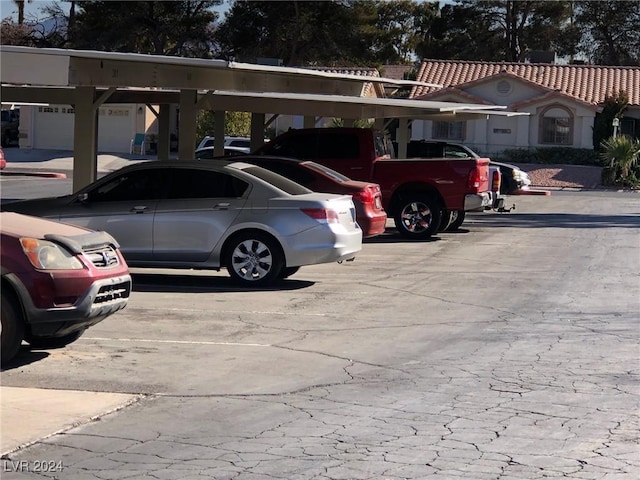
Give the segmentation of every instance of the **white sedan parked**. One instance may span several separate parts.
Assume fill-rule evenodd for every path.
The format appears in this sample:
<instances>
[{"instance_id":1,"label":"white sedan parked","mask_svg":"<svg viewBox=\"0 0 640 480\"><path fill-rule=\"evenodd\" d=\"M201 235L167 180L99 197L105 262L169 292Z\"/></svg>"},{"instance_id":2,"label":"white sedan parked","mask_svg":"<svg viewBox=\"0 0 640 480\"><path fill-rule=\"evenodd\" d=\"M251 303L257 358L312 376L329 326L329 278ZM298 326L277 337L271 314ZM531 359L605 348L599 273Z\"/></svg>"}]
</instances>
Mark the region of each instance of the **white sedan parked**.
<instances>
[{"instance_id":1,"label":"white sedan parked","mask_svg":"<svg viewBox=\"0 0 640 480\"><path fill-rule=\"evenodd\" d=\"M362 231L356 222L354 205L350 196L314 192L286 178L257 166L239 162L214 163L177 161L157 161L135 164L111 173L74 194L60 197L19 201L2 205L4 210L46 217L92 229L108 231L116 239L129 266L168 268L227 269L233 279L244 285L264 286L295 273L300 266L352 260L362 247Z\"/></svg>"}]
</instances>

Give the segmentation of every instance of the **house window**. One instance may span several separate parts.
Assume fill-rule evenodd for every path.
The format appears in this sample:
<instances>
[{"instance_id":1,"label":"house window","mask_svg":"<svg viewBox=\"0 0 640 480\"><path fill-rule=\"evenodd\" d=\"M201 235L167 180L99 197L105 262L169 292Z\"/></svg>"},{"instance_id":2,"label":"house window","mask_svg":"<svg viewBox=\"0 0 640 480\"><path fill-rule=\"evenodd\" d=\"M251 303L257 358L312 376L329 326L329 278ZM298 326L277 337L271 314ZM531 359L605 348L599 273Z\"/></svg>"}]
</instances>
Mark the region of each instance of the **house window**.
<instances>
[{"instance_id":1,"label":"house window","mask_svg":"<svg viewBox=\"0 0 640 480\"><path fill-rule=\"evenodd\" d=\"M620 134L627 135L633 138L640 138L640 124L639 126L640 121L634 118L626 117L622 117L620 124Z\"/></svg>"},{"instance_id":2,"label":"house window","mask_svg":"<svg viewBox=\"0 0 640 480\"><path fill-rule=\"evenodd\" d=\"M571 145L573 136L573 117L566 109L559 107L552 107L543 113L541 119L540 144L561 145Z\"/></svg>"},{"instance_id":3,"label":"house window","mask_svg":"<svg viewBox=\"0 0 640 480\"><path fill-rule=\"evenodd\" d=\"M464 140L465 122L456 122L434 121L432 135L433 139L450 140L455 140L460 141Z\"/></svg>"}]
</instances>

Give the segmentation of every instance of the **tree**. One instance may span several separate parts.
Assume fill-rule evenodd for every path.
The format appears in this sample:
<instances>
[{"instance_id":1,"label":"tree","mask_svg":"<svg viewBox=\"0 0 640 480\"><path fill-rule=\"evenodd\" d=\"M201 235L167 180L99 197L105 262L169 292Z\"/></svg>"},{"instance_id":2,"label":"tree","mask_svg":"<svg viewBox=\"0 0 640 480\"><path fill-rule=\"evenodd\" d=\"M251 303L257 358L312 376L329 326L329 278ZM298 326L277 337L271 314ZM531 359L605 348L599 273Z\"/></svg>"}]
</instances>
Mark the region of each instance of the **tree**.
<instances>
[{"instance_id":1,"label":"tree","mask_svg":"<svg viewBox=\"0 0 640 480\"><path fill-rule=\"evenodd\" d=\"M284 65L293 66L367 66L388 61L397 63L410 56L412 13L417 7L411 2L398 0L387 2L378 0L370 1L343 0L339 1L285 1L277 2L236 0L216 33L220 55L245 62L253 62L262 57L280 59Z\"/></svg>"},{"instance_id":2,"label":"tree","mask_svg":"<svg viewBox=\"0 0 640 480\"><path fill-rule=\"evenodd\" d=\"M292 1L275 2L261 1L239 1L234 2L217 32L216 36L222 56L245 62L256 62L259 57L281 59L285 65L298 65L310 63L321 64L330 64L337 58L345 58L341 47L353 33L353 26L349 20L349 9L341 3L330 1L310 1L306 2Z\"/></svg>"},{"instance_id":3,"label":"tree","mask_svg":"<svg viewBox=\"0 0 640 480\"><path fill-rule=\"evenodd\" d=\"M23 25L24 23L25 4L25 0L14 0L14 2L18 8L18 17L17 21L18 25ZM32 0L27 0L28 3L31 3Z\"/></svg>"},{"instance_id":4,"label":"tree","mask_svg":"<svg viewBox=\"0 0 640 480\"><path fill-rule=\"evenodd\" d=\"M418 2L409 0L376 1L377 19L375 26L374 43L372 47L377 61L384 64L410 63L413 59L416 46L428 33L438 12L438 3Z\"/></svg>"},{"instance_id":5,"label":"tree","mask_svg":"<svg viewBox=\"0 0 640 480\"><path fill-rule=\"evenodd\" d=\"M69 24L69 33L73 48L190 57L211 58L213 29L218 14L210 8L218 4L221 0L205 1L142 1L122 2L100 1L78 1L73 25Z\"/></svg>"},{"instance_id":6,"label":"tree","mask_svg":"<svg viewBox=\"0 0 640 480\"><path fill-rule=\"evenodd\" d=\"M251 115L249 112L237 112L227 111L225 114L225 136L233 136L250 137ZM213 135L215 124L214 112L207 110L201 110L198 114L196 125L197 138L202 138L208 135Z\"/></svg>"},{"instance_id":7,"label":"tree","mask_svg":"<svg viewBox=\"0 0 640 480\"><path fill-rule=\"evenodd\" d=\"M564 38L571 12L570 2L557 1L501 0L457 0L456 4L446 5L441 9L440 17L434 24L431 37L417 47L417 52L425 57L451 59L520 62L524 61L532 50L555 50L566 43Z\"/></svg>"},{"instance_id":8,"label":"tree","mask_svg":"<svg viewBox=\"0 0 640 480\"><path fill-rule=\"evenodd\" d=\"M33 27L26 25L13 22L9 19L3 19L0 25L0 44L7 45L28 46L33 47L37 46Z\"/></svg>"},{"instance_id":9,"label":"tree","mask_svg":"<svg viewBox=\"0 0 640 480\"><path fill-rule=\"evenodd\" d=\"M628 107L629 100L627 95L623 90L610 95L606 95L603 104L602 111L596 115L594 122L593 137L593 141L594 149L597 150L601 148L603 140L611 136L613 132L612 122L614 118L621 118Z\"/></svg>"},{"instance_id":10,"label":"tree","mask_svg":"<svg viewBox=\"0 0 640 480\"><path fill-rule=\"evenodd\" d=\"M592 63L604 65L640 65L640 35L638 35L638 25L640 25L640 2L636 1L601 0L597 1L576 1L576 25L581 32L580 46Z\"/></svg>"}]
</instances>

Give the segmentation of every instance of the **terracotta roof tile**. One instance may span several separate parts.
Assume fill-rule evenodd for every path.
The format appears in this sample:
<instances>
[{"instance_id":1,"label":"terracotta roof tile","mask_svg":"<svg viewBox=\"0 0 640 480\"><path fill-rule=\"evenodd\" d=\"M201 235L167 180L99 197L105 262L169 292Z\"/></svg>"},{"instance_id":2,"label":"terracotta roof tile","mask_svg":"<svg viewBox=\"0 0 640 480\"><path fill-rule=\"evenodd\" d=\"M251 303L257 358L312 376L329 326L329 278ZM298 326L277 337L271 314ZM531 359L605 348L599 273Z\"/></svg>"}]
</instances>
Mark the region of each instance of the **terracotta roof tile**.
<instances>
[{"instance_id":1,"label":"terracotta roof tile","mask_svg":"<svg viewBox=\"0 0 640 480\"><path fill-rule=\"evenodd\" d=\"M483 78L493 77L503 72L511 74L550 90L558 91L592 105L602 104L606 96L624 90L628 96L630 105L640 105L640 67L620 67L585 65L527 64L518 63L424 60L419 70L418 81L440 84L446 88L476 81ZM439 90L435 87L413 87L410 98L423 96Z\"/></svg>"},{"instance_id":2,"label":"terracotta roof tile","mask_svg":"<svg viewBox=\"0 0 640 480\"><path fill-rule=\"evenodd\" d=\"M376 68L365 68L343 67L301 67L307 69L332 73L352 75L366 76L373 77L380 77L380 71Z\"/></svg>"}]
</instances>

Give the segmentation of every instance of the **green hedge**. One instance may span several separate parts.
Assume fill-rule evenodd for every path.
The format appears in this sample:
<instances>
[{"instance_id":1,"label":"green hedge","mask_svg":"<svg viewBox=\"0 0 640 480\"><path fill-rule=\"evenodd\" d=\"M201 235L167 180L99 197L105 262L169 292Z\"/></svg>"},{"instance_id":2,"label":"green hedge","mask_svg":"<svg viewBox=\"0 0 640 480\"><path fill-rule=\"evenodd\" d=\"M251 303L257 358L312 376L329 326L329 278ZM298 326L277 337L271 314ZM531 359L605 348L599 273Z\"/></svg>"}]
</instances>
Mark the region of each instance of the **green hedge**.
<instances>
[{"instance_id":1,"label":"green hedge","mask_svg":"<svg viewBox=\"0 0 640 480\"><path fill-rule=\"evenodd\" d=\"M549 147L545 148L519 149L509 149L497 154L491 156L492 160L510 163L549 164L577 165L598 166L603 166L602 161L598 153L591 149L579 149L563 147Z\"/></svg>"}]
</instances>

